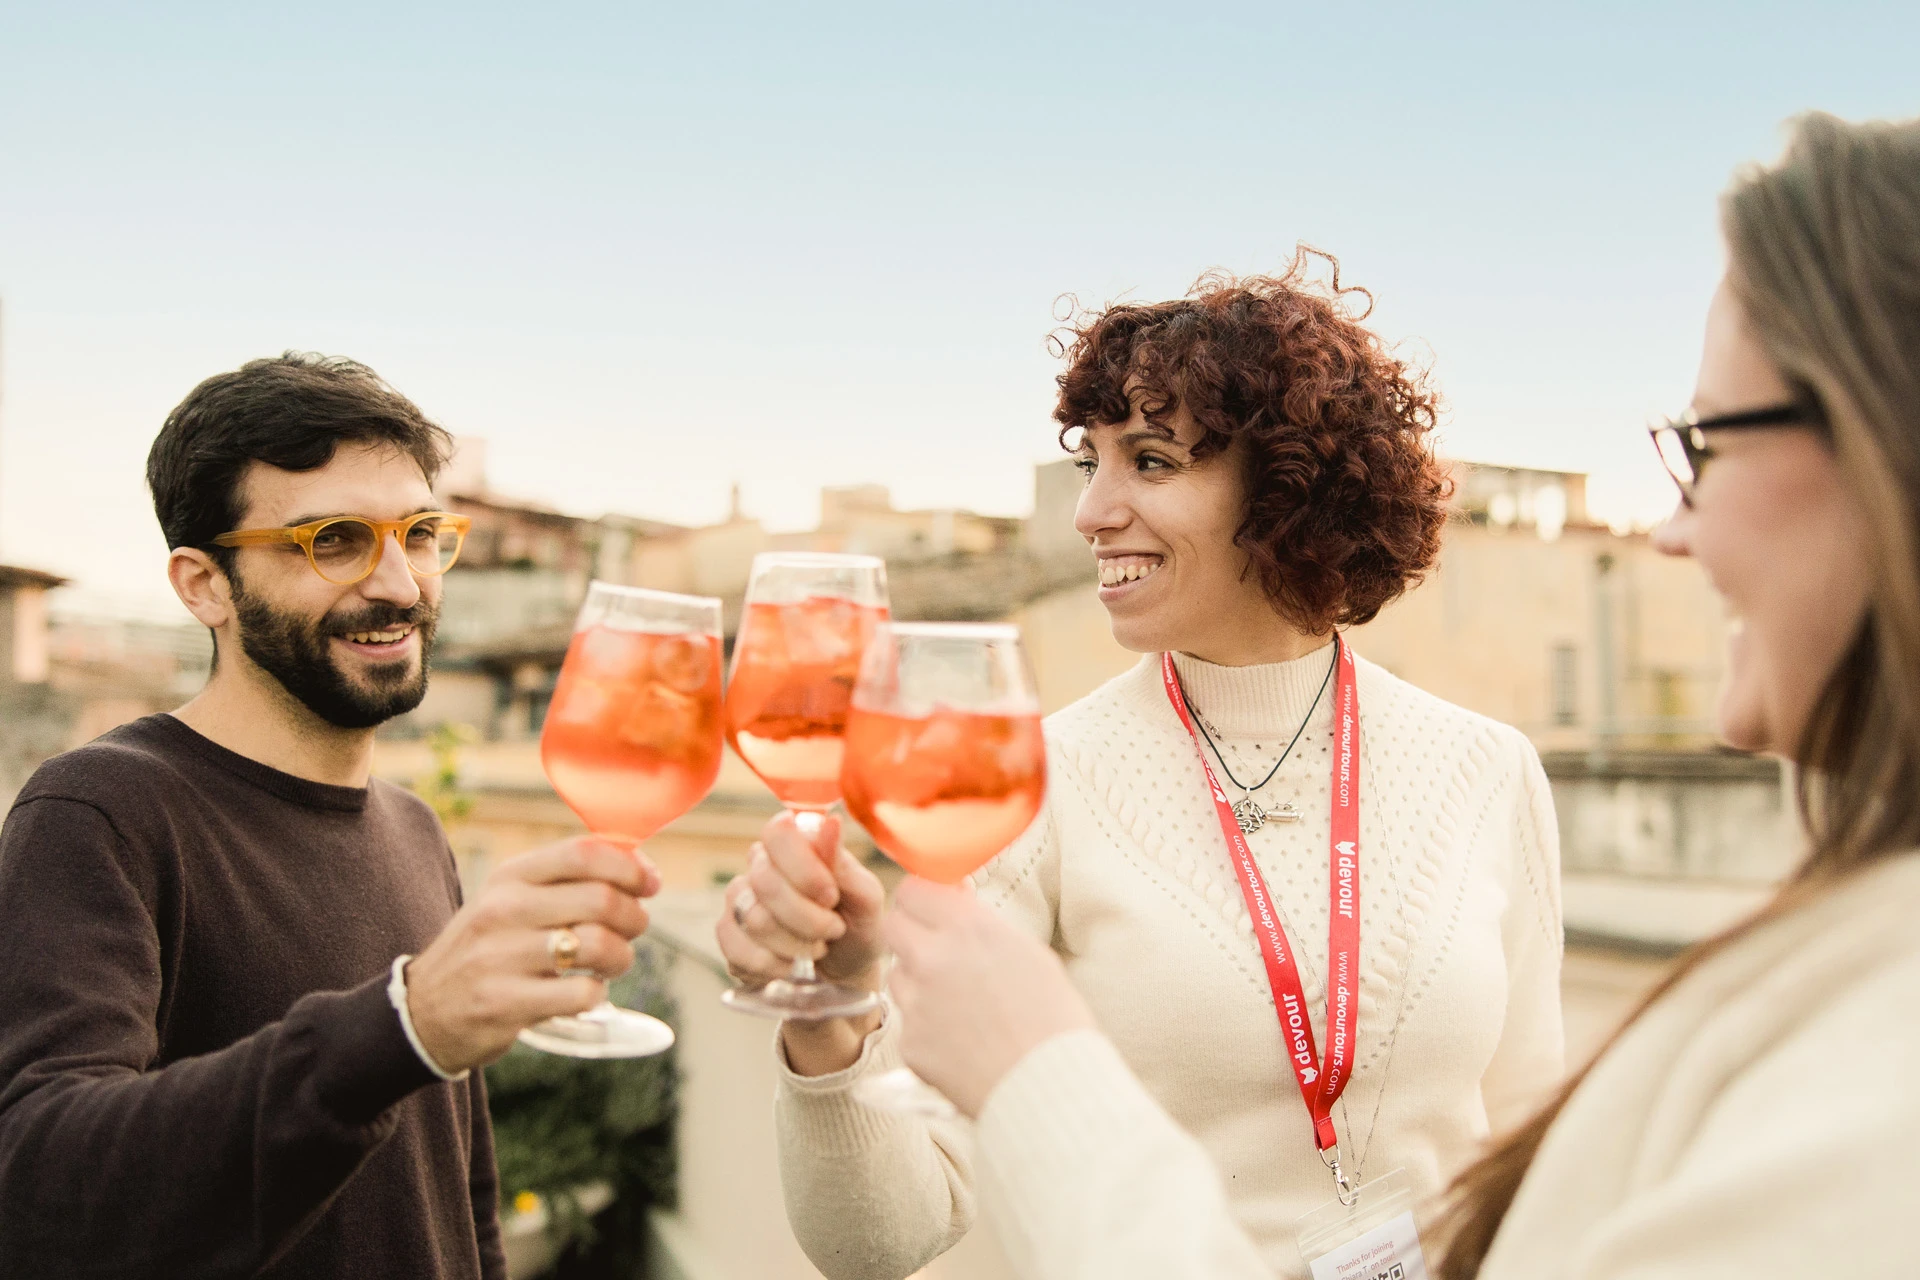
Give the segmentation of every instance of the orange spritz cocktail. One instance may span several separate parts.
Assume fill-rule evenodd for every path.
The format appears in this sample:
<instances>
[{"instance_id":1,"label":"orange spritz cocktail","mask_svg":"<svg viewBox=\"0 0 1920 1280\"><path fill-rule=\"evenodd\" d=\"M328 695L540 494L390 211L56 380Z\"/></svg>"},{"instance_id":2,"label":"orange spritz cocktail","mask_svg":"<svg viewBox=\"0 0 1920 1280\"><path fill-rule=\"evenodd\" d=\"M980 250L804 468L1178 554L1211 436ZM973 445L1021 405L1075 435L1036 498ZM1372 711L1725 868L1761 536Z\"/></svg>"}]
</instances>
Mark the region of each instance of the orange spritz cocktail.
<instances>
[{"instance_id":1,"label":"orange spritz cocktail","mask_svg":"<svg viewBox=\"0 0 1920 1280\"><path fill-rule=\"evenodd\" d=\"M556 791L595 833L642 841L694 806L714 784L720 764L721 648L717 635L620 629L601 624L575 632L547 714L541 742L541 761Z\"/></svg>"},{"instance_id":2,"label":"orange spritz cocktail","mask_svg":"<svg viewBox=\"0 0 1920 1280\"><path fill-rule=\"evenodd\" d=\"M872 556L832 553L775 553L755 556L736 640L724 714L727 737L740 757L794 814L794 825L829 867L837 856L833 844L820 840L825 812L838 801L845 723L864 650L887 616L885 562ZM806 1020L854 1016L879 1006L875 991L821 979L809 954L794 957L789 975L756 986L732 988L721 997L732 1008L762 1016ZM750 901L751 887L734 902Z\"/></svg>"},{"instance_id":3,"label":"orange spritz cocktail","mask_svg":"<svg viewBox=\"0 0 1920 1280\"><path fill-rule=\"evenodd\" d=\"M1016 628L1005 624L889 623L879 628L866 654L848 722L841 783L847 810L867 828L882 851L913 876L955 885L999 855L1029 827L1044 804L1047 766L1038 697ZM865 1077L851 1091L859 1102L882 1110L936 1116L957 1115L950 1103L904 1067Z\"/></svg>"},{"instance_id":4,"label":"orange spritz cocktail","mask_svg":"<svg viewBox=\"0 0 1920 1280\"><path fill-rule=\"evenodd\" d=\"M1045 749L1039 714L990 714L939 707L925 717L914 718L856 707L847 724L844 784L846 808L867 828L884 851L910 873L941 883L957 883L1002 851L1030 825L1042 805L1046 779Z\"/></svg>"},{"instance_id":5,"label":"orange spritz cocktail","mask_svg":"<svg viewBox=\"0 0 1920 1280\"><path fill-rule=\"evenodd\" d=\"M599 581L590 582L546 714L541 740L541 762L554 789L597 836L635 846L699 803L717 778L721 755L721 601ZM662 1052L674 1043L673 1029L657 1018L603 1001L579 1014L553 1016L520 1031L520 1040L540 1050L585 1058L637 1057ZM558 970L566 968L555 946L565 939L565 928L548 931L548 952Z\"/></svg>"},{"instance_id":6,"label":"orange spritz cocktail","mask_svg":"<svg viewBox=\"0 0 1920 1280\"><path fill-rule=\"evenodd\" d=\"M750 603L744 609L725 708L727 737L740 757L790 809L824 811L839 798L843 742L849 707L862 655L878 624L887 619L887 608L835 596L813 596L787 603Z\"/></svg>"}]
</instances>

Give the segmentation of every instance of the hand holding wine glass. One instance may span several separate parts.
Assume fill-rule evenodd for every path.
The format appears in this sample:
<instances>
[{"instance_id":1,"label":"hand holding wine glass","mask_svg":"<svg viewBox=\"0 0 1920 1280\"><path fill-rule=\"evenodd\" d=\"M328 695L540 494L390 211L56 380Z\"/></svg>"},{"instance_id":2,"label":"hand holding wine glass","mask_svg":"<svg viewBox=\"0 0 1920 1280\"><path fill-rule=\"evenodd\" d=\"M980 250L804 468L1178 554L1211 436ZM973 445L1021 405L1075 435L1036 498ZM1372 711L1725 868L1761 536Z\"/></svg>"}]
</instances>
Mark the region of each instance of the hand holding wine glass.
<instances>
[{"instance_id":1,"label":"hand holding wine glass","mask_svg":"<svg viewBox=\"0 0 1920 1280\"><path fill-rule=\"evenodd\" d=\"M660 875L650 862L625 846L581 835L538 848L501 863L433 941L406 965L407 1000L412 1023L423 1049L444 1071L455 1072L489 1064L508 1050L521 1030L549 1017L582 1014L605 1001L607 980L623 974L633 963L631 940L645 931L649 918L642 900L659 891ZM556 977L547 951L548 937L555 928L566 928L579 941L571 975Z\"/></svg>"},{"instance_id":2,"label":"hand holding wine glass","mask_svg":"<svg viewBox=\"0 0 1920 1280\"><path fill-rule=\"evenodd\" d=\"M769 553L754 558L725 705L727 734L736 752L787 807L756 848L749 875L731 885L717 936L735 974L749 984L723 992L723 1002L741 1011L785 1019L830 1020L866 1014L879 1006L873 983L824 980L814 967L854 921L838 915L842 875L860 876L839 866L846 855L825 815L839 799L843 742L852 692L869 639L888 616L884 562L867 556ZM812 864L802 857L796 835L812 848Z\"/></svg>"},{"instance_id":3,"label":"hand holding wine glass","mask_svg":"<svg viewBox=\"0 0 1920 1280\"><path fill-rule=\"evenodd\" d=\"M738 979L756 986L786 976L795 957L811 956L821 977L877 992L884 950L879 931L886 899L879 879L840 844L840 819L826 814L817 833L802 831L796 813L784 812L769 820L751 851L748 870L729 884L717 938L730 968ZM822 848L833 851L831 860L822 857Z\"/></svg>"},{"instance_id":4,"label":"hand holding wine glass","mask_svg":"<svg viewBox=\"0 0 1920 1280\"><path fill-rule=\"evenodd\" d=\"M795 956L814 955L817 975L828 982L877 995L883 984L885 951L880 935L886 893L878 877L839 843L839 819L829 815L816 839L801 832L792 813L782 813L769 821L754 848L748 871L728 885L725 908L716 927L716 939L731 975L751 991L789 977ZM788 1065L801 1076L826 1076L852 1065L880 1018L877 1007L836 1018L788 1018L781 1023L780 1037ZM822 860L821 847L832 851L832 865Z\"/></svg>"},{"instance_id":5,"label":"hand holding wine glass","mask_svg":"<svg viewBox=\"0 0 1920 1280\"><path fill-rule=\"evenodd\" d=\"M842 785L848 809L871 832L883 852L915 876L954 887L1001 852L1030 825L1043 804L1047 767L1037 695L1015 628L1002 625L889 623L878 630L862 666L847 729ZM857 1095L864 1103L884 1109L944 1115L952 1106L906 1070L863 1080ZM903 884L909 903L918 889Z\"/></svg>"},{"instance_id":6,"label":"hand holding wine glass","mask_svg":"<svg viewBox=\"0 0 1920 1280\"><path fill-rule=\"evenodd\" d=\"M590 586L554 691L541 738L541 761L555 790L597 836L637 853L638 844L701 801L717 778L722 749L720 601L595 581ZM520 1039L536 1048L569 1056L599 1058L647 1056L672 1047L673 1031L662 1021L603 1001L580 1014L552 1017L521 1032ZM581 968L582 940L572 921L555 921L547 936L547 962L563 982Z\"/></svg>"}]
</instances>

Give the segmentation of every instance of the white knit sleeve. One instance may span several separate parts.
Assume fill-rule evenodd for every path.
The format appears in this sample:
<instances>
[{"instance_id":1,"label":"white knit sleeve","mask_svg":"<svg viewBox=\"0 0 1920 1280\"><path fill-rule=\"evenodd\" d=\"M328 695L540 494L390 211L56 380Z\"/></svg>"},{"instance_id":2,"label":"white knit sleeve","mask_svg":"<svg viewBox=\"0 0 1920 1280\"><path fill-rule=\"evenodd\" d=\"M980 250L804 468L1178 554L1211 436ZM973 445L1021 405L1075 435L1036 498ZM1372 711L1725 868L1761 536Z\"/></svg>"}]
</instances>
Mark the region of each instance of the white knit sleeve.
<instances>
[{"instance_id":1,"label":"white knit sleeve","mask_svg":"<svg viewBox=\"0 0 1920 1280\"><path fill-rule=\"evenodd\" d=\"M1028 1054L997 1086L981 1112L977 1139L982 1197L1016 1273L1031 1280L1275 1280L1249 1236L1234 1218L1218 1171L1204 1148L1172 1120L1127 1067L1112 1043L1090 1029L1055 1037Z\"/></svg>"},{"instance_id":2,"label":"white knit sleeve","mask_svg":"<svg viewBox=\"0 0 1920 1280\"><path fill-rule=\"evenodd\" d=\"M1515 730L1511 737L1521 782L1512 825L1514 845L1503 934L1509 994L1501 1036L1481 1083L1482 1099L1494 1134L1525 1121L1561 1081L1565 1068L1564 1028L1561 1001L1561 971L1564 946L1558 828L1548 780L1533 746Z\"/></svg>"},{"instance_id":3,"label":"white knit sleeve","mask_svg":"<svg viewBox=\"0 0 1920 1280\"><path fill-rule=\"evenodd\" d=\"M791 1228L804 1251L828 1280L902 1280L954 1245L970 1228L974 1219L971 1125L959 1120L935 1121L874 1111L851 1097L851 1088L861 1077L901 1066L897 1014L889 1004L880 1028L869 1036L860 1057L848 1070L813 1079L794 1074L781 1059L775 1111L783 1189ZM1051 940L1057 897L1059 849L1049 804L1031 828L974 879L982 899L1043 941Z\"/></svg>"}]
</instances>

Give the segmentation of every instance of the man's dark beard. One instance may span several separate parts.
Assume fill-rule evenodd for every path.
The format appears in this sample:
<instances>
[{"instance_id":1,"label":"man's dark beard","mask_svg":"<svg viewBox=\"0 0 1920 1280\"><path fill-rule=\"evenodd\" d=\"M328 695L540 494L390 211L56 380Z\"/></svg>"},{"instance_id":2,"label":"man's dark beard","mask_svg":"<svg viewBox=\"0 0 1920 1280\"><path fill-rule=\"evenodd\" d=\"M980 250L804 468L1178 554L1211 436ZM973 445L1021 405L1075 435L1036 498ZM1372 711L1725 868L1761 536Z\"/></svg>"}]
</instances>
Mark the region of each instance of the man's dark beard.
<instances>
[{"instance_id":1,"label":"man's dark beard","mask_svg":"<svg viewBox=\"0 0 1920 1280\"><path fill-rule=\"evenodd\" d=\"M333 613L316 621L277 611L233 579L232 586L242 648L251 659L322 720L342 729L369 729L419 706L427 690L430 647L437 624L437 608L422 599L409 609L375 603L353 613ZM419 635L421 660L417 673L404 660L368 667L368 687L359 687L334 663L329 638L351 632L376 631L410 623Z\"/></svg>"}]
</instances>

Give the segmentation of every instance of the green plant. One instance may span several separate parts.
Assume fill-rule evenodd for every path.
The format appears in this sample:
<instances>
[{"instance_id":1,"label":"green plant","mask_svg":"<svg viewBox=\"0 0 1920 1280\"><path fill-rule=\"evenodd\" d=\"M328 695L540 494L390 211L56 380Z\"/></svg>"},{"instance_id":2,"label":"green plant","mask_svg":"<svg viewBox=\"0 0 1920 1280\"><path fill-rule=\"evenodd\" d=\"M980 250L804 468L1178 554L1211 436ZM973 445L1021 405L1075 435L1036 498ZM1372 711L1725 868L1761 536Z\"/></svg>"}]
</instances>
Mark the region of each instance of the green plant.
<instances>
[{"instance_id":1,"label":"green plant","mask_svg":"<svg viewBox=\"0 0 1920 1280\"><path fill-rule=\"evenodd\" d=\"M616 1060L576 1060L518 1046L486 1070L503 1215L520 1194L530 1192L546 1200L554 1227L580 1253L589 1246L617 1274L631 1274L644 1249L647 1207L675 1204L674 1126L678 1078L673 1052L647 1058ZM664 983L670 955L645 941L637 947L634 968L613 984L613 1000L673 1023L677 1011ZM575 1192L592 1182L609 1182L615 1193L614 1203L594 1220L581 1211Z\"/></svg>"},{"instance_id":2,"label":"green plant","mask_svg":"<svg viewBox=\"0 0 1920 1280\"><path fill-rule=\"evenodd\" d=\"M433 808L444 826L466 817L473 808L473 796L461 786L460 753L463 747L477 739L477 732L465 723L440 722L428 732L427 742L434 761L434 771L426 779L415 779L411 789Z\"/></svg>"}]
</instances>

